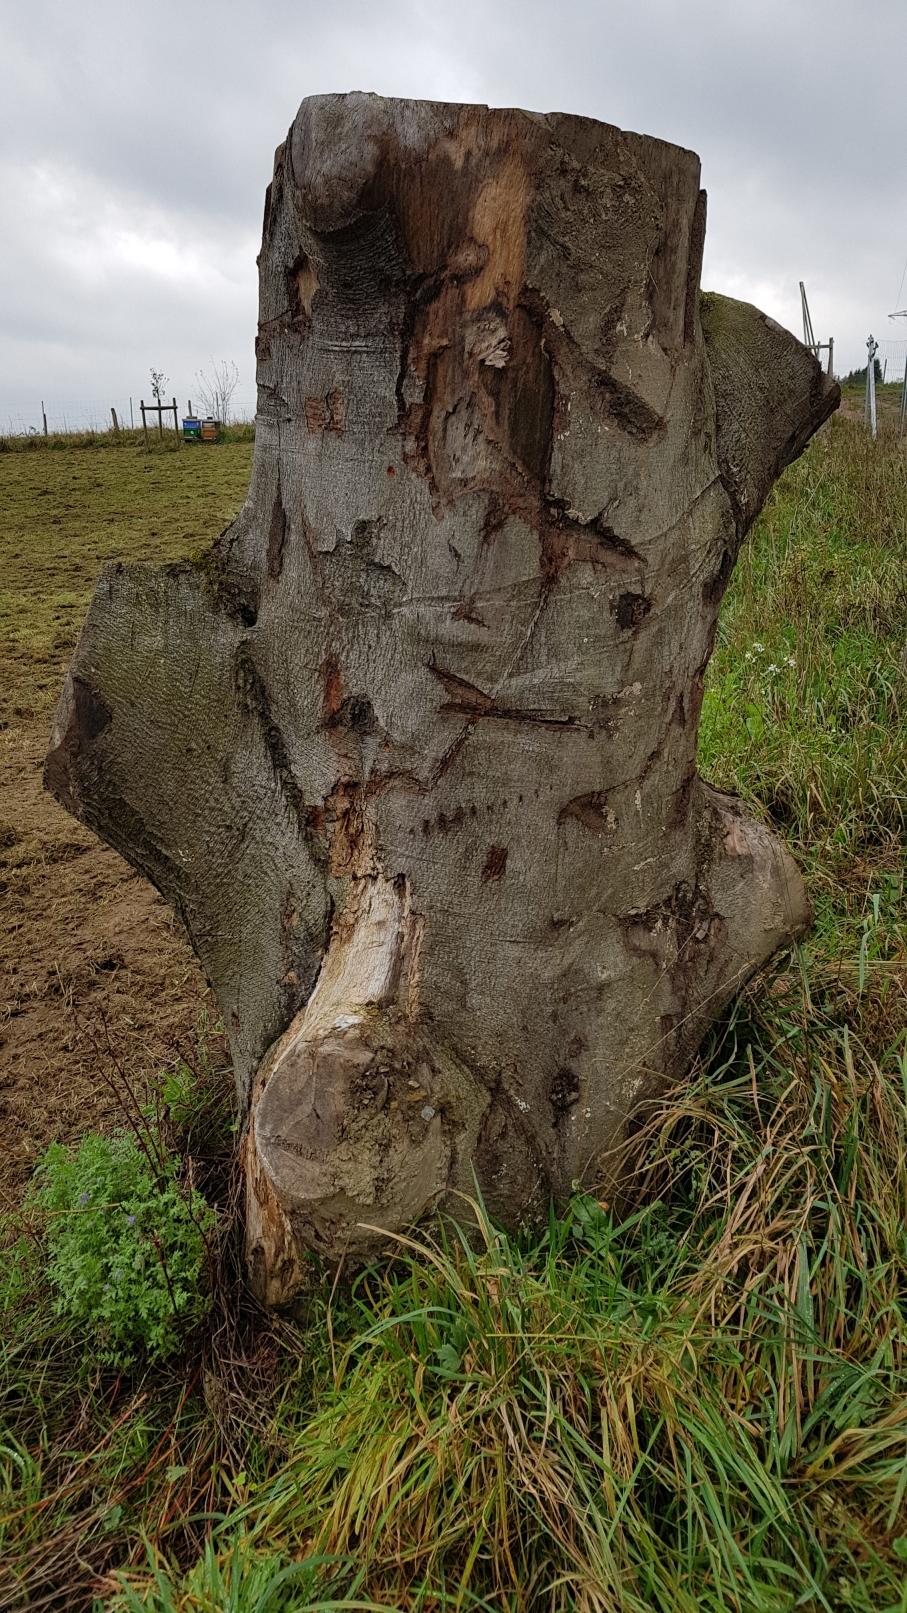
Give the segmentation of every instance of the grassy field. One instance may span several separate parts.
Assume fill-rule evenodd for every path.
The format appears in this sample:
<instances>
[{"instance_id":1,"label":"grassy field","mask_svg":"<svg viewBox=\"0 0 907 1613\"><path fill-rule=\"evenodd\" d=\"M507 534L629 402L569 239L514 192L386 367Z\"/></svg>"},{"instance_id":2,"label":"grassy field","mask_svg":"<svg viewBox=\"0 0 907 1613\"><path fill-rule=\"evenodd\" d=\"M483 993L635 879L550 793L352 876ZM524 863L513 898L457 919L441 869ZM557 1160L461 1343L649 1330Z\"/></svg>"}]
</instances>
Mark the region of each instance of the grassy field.
<instances>
[{"instance_id":1,"label":"grassy field","mask_svg":"<svg viewBox=\"0 0 907 1613\"><path fill-rule=\"evenodd\" d=\"M903 447L837 419L784 476L745 550L724 606L701 725L702 772L744 796L784 834L808 877L817 923L802 947L749 987L705 1047L689 1082L668 1097L638 1139L629 1200L618 1210L583 1196L535 1235L510 1239L488 1224L480 1250L427 1237L401 1244L397 1261L330 1284L317 1278L292 1317L264 1317L243 1293L237 1250L231 1123L215 1036L170 1070L144 1113L131 1093L127 1039L109 1078L136 1127L163 1141L219 1214L209 1248L210 1314L177 1355L150 1369L100 1366L95 1342L61 1316L43 1270L49 1230L34 1207L9 1226L19 1243L0 1280L0 1608L146 1609L148 1613L327 1613L331 1609L657 1613L907 1613L907 935L904 894L907 464ZM177 557L214 533L243 495L250 449L243 443L147 461L132 448L0 455L10 560L3 559L15 725L44 722L98 559L110 554Z\"/></svg>"},{"instance_id":2,"label":"grassy field","mask_svg":"<svg viewBox=\"0 0 907 1613\"><path fill-rule=\"evenodd\" d=\"M111 1093L96 1071L111 1047L137 1074L152 1073L176 1043L191 1045L197 1016L209 1006L204 981L177 923L143 880L130 877L121 861L57 807L41 789L41 770L54 703L100 567L106 559L175 559L210 541L234 514L246 491L252 448L248 430L236 440L174 452L166 446L147 455L127 436L0 439L0 907L0 1199L18 1194L38 1151L54 1135L69 1137L110 1118Z\"/></svg>"},{"instance_id":3,"label":"grassy field","mask_svg":"<svg viewBox=\"0 0 907 1613\"><path fill-rule=\"evenodd\" d=\"M0 645L4 674L0 721L48 717L101 564L108 560L175 560L214 536L232 518L246 491L252 451L251 439L174 452L167 446L147 454L141 450L139 433L134 441L111 434L70 438L0 438L0 485L3 501L0 589Z\"/></svg>"}]
</instances>

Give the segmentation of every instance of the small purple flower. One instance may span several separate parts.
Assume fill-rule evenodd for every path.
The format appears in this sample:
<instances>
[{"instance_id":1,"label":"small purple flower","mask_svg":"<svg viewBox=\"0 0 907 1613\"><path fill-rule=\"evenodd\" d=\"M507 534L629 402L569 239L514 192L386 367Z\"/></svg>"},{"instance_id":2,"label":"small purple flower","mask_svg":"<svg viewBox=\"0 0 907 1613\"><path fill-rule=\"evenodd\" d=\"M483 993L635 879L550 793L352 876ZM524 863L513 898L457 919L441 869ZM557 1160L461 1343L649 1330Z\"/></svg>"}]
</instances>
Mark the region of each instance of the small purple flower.
<instances>
[{"instance_id":1,"label":"small purple flower","mask_svg":"<svg viewBox=\"0 0 907 1613\"><path fill-rule=\"evenodd\" d=\"M79 1196L79 1200L80 1204L85 1205L89 1202L90 1196L89 1192L83 1191Z\"/></svg>"},{"instance_id":2,"label":"small purple flower","mask_svg":"<svg viewBox=\"0 0 907 1613\"><path fill-rule=\"evenodd\" d=\"M135 1214L131 1214L127 1216L127 1224L131 1226L136 1224L136 1218Z\"/></svg>"}]
</instances>

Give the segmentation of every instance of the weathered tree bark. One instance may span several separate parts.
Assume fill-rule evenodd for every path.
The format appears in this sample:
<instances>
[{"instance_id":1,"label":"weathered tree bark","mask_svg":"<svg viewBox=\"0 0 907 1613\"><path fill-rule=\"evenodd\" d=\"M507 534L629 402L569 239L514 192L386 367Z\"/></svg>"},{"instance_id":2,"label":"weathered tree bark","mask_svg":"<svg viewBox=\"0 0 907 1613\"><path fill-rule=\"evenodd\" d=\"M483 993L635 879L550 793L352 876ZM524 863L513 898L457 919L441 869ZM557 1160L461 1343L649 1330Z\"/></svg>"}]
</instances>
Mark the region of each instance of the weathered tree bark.
<instances>
[{"instance_id":1,"label":"weathered tree bark","mask_svg":"<svg viewBox=\"0 0 907 1613\"><path fill-rule=\"evenodd\" d=\"M250 1259L257 1288L272 1302L293 1293L302 1250L361 1250L478 1184L492 1213L513 1224L580 1182L613 1180L628 1119L640 1101L684 1070L706 1027L744 979L807 920L803 887L790 857L766 829L696 777L697 724L717 613L740 543L776 476L836 405L838 391L799 342L749 306L698 294L706 209L694 154L585 119L354 96L305 101L275 162L260 255L259 408L251 491L238 517L199 563L158 569L109 566L99 584L58 709L45 778L58 797L147 875L178 909L219 998L249 1119L245 1141Z\"/></svg>"}]
</instances>

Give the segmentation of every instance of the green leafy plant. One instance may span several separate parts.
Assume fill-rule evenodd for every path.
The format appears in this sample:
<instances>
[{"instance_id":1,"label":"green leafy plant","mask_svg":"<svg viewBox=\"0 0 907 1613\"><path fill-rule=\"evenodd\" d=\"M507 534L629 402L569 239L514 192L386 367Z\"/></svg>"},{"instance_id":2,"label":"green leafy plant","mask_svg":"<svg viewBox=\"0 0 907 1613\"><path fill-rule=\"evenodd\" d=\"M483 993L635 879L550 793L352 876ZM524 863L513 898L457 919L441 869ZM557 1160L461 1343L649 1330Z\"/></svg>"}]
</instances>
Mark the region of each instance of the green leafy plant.
<instances>
[{"instance_id":1,"label":"green leafy plant","mask_svg":"<svg viewBox=\"0 0 907 1613\"><path fill-rule=\"evenodd\" d=\"M218 1022L212 1026L203 1014L198 1023L196 1048L188 1057L181 1056L170 1066L160 1072L158 1085L151 1102L140 1106L141 1117L154 1133L160 1132L175 1143L182 1154L190 1154L196 1163L230 1149L237 1129L232 1072L212 1055L212 1037L219 1050L222 1027Z\"/></svg>"},{"instance_id":2,"label":"green leafy plant","mask_svg":"<svg viewBox=\"0 0 907 1613\"><path fill-rule=\"evenodd\" d=\"M55 1312L76 1325L90 1329L91 1351L104 1363L119 1367L131 1365L140 1354L159 1360L176 1350L187 1328L200 1318L206 1307L202 1284L207 1234L214 1219L202 1196L178 1182L179 1159L161 1149L158 1155L132 1132L120 1132L108 1137L87 1135L74 1151L52 1143L37 1166L32 1202L43 1213L49 1277L56 1291Z\"/></svg>"}]
</instances>

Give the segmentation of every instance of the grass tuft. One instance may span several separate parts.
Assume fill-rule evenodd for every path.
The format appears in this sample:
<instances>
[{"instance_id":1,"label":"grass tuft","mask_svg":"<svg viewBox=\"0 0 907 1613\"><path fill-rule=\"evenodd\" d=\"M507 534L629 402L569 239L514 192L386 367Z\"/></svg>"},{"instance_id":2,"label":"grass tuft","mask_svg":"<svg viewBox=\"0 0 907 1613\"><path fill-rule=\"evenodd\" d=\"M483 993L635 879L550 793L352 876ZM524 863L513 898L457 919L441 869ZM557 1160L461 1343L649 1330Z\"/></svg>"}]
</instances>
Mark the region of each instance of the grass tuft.
<instances>
[{"instance_id":1,"label":"grass tuft","mask_svg":"<svg viewBox=\"0 0 907 1613\"><path fill-rule=\"evenodd\" d=\"M184 1577L163 1541L148 1549L152 1565L128 1575L121 1606L166 1613L270 1606L261 1587L286 1570L287 1607L482 1608L613 1613L902 1608L907 1540L907 1322L903 1299L907 1277L907 1048L880 1046L874 987L816 1004L803 981L787 975L746 994L685 1087L654 1107L636 1141L636 1166L625 1203L611 1207L580 1196L539 1237L508 1238L474 1205L481 1236L477 1249L451 1228L435 1238L399 1239L394 1262L364 1271L304 1328L304 1360L282 1366L268 1429L253 1444L202 1556ZM238 1587L234 1601L220 1601L227 1578Z\"/></svg>"}]
</instances>

